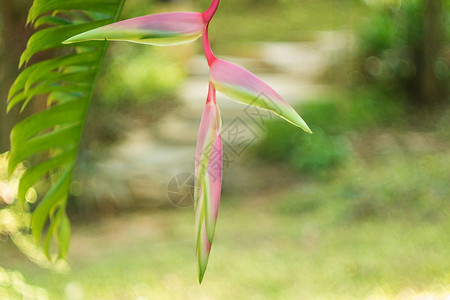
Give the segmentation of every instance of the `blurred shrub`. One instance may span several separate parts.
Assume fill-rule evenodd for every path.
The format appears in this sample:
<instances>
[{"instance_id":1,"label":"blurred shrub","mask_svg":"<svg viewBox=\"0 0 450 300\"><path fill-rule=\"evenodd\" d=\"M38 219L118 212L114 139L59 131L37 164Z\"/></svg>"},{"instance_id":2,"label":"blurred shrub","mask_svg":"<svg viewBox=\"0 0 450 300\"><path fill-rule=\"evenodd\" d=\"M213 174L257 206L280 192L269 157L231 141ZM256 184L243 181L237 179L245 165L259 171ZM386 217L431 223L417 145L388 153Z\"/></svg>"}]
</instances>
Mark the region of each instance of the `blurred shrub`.
<instances>
[{"instance_id":1,"label":"blurred shrub","mask_svg":"<svg viewBox=\"0 0 450 300\"><path fill-rule=\"evenodd\" d=\"M310 126L313 132L312 136L304 133L297 128L278 119L268 123L266 130L266 134L253 149L255 156L261 160L288 164L296 171L302 174L325 176L326 172L336 167L343 165L352 154L352 148L348 138L351 132L378 127L402 124L405 114L403 102L375 90L369 91L365 90L345 99L321 100L305 104L297 110Z\"/></svg>"},{"instance_id":2,"label":"blurred shrub","mask_svg":"<svg viewBox=\"0 0 450 300\"><path fill-rule=\"evenodd\" d=\"M112 45L112 54L109 62L105 66L106 71L104 75L100 80L99 85L102 97L99 99L104 106L131 105L137 105L161 98L169 99L174 97L179 84L184 77L183 66L174 61L173 57L167 55L155 48L141 45L118 44Z\"/></svg>"},{"instance_id":3,"label":"blurred shrub","mask_svg":"<svg viewBox=\"0 0 450 300\"><path fill-rule=\"evenodd\" d=\"M174 51L174 47L166 47L162 50L157 48L143 45L122 43L111 43L110 54L104 64L104 72L98 81L98 97L92 102L90 116L88 120L88 129L84 136L84 149L89 148L94 153L98 153L103 147L113 143L122 138L135 126L141 126L149 124L162 117L175 105L177 89L181 82L185 78L184 59ZM190 51L185 51L188 56Z\"/></svg>"},{"instance_id":4,"label":"blurred shrub","mask_svg":"<svg viewBox=\"0 0 450 300\"><path fill-rule=\"evenodd\" d=\"M345 160L349 153L349 148L344 137L341 135L342 129L338 128L343 124L338 120L342 114L336 102L319 102L304 105L299 111L305 120L314 120L314 123L310 123L311 128L315 134L311 135L301 132L298 128L277 119L269 123L266 128L266 135L258 144L254 149L256 156L263 160L288 163L292 166L294 170L303 171L317 175L322 172L340 164Z\"/></svg>"},{"instance_id":5,"label":"blurred shrub","mask_svg":"<svg viewBox=\"0 0 450 300\"><path fill-rule=\"evenodd\" d=\"M351 148L344 136L330 134L318 127L313 126L312 129L314 132L313 136L308 137L304 135L297 135L294 141L295 143L292 154L290 158L290 163L295 170L304 171L308 174L312 174L317 175L331 168L342 165L346 160L350 154Z\"/></svg>"},{"instance_id":6,"label":"blurred shrub","mask_svg":"<svg viewBox=\"0 0 450 300\"><path fill-rule=\"evenodd\" d=\"M407 96L408 101L413 104L435 104L443 100L448 100L450 81L450 46L449 42L450 32L448 1L432 0L412 0L410 1L367 1L372 8L373 14L361 27L358 34L358 52L357 64L364 75L366 83L373 85L384 91L390 91Z\"/></svg>"},{"instance_id":7,"label":"blurred shrub","mask_svg":"<svg viewBox=\"0 0 450 300\"><path fill-rule=\"evenodd\" d=\"M342 111L344 115L340 121L342 130L361 130L380 127L403 125L406 120L407 113L405 101L401 94L393 95L389 93L385 93L376 89L365 89L355 93L353 97L348 101L344 101L341 105L343 105Z\"/></svg>"},{"instance_id":8,"label":"blurred shrub","mask_svg":"<svg viewBox=\"0 0 450 300\"><path fill-rule=\"evenodd\" d=\"M389 218L400 219L410 221L425 221L437 224L450 218L450 188L448 184L450 177L448 166L450 162L450 155L446 153L437 153L433 155L408 155L400 151L391 155L389 161L367 166L356 160L351 163L332 181L326 185L319 183L303 184L299 190L289 192L277 205L278 210L283 213L294 214L306 214L313 213L327 222L356 221L370 219L380 219L385 220Z\"/></svg>"}]
</instances>

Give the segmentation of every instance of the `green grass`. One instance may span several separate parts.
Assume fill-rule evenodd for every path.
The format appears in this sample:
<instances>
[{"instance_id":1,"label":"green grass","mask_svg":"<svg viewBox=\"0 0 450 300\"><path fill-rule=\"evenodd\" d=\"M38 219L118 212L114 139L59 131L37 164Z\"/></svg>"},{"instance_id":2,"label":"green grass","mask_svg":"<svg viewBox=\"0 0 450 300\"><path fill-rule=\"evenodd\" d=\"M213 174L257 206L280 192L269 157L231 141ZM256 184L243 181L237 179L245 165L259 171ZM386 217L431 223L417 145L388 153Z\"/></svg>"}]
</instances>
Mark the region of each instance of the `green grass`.
<instances>
[{"instance_id":1,"label":"green grass","mask_svg":"<svg viewBox=\"0 0 450 300\"><path fill-rule=\"evenodd\" d=\"M221 213L217 237L205 281L200 287L196 281L196 272L193 253L191 213L173 212L103 221L100 225L79 228L74 234L71 273L66 275L53 274L12 259L1 264L20 269L29 283L44 287L49 291L51 299L66 299L66 291L75 286L82 290L86 299L134 299L139 295L154 299L283 299L360 299L382 289L388 298L408 289L413 289L418 292L448 293L450 284L448 250L450 243L444 239L449 224L409 223L401 220L369 221L349 225L329 226L311 217L284 216L238 207L224 207ZM127 222L137 218L144 220L139 238ZM131 232L114 234L110 224L116 222Z\"/></svg>"},{"instance_id":2,"label":"green grass","mask_svg":"<svg viewBox=\"0 0 450 300\"><path fill-rule=\"evenodd\" d=\"M450 246L450 189L442 182L449 182L448 168L450 157L449 151L442 153L424 153L410 156L400 152L388 154L392 160L388 164L381 154L373 164L352 163L342 170L336 180L325 183L316 181L304 182L285 190L240 196L240 205L224 196L209 266L202 286L197 283L193 233L193 214L191 209L178 209L149 213L129 214L88 224L75 224L70 259L72 270L67 274L57 274L40 269L25 261L10 245L0 244L2 256L0 262L3 268L20 270L29 284L41 286L48 290L51 299L361 299L372 296L378 299L393 299L401 293L407 300L415 295L432 294L438 296L450 293L450 262L448 250Z\"/></svg>"}]
</instances>

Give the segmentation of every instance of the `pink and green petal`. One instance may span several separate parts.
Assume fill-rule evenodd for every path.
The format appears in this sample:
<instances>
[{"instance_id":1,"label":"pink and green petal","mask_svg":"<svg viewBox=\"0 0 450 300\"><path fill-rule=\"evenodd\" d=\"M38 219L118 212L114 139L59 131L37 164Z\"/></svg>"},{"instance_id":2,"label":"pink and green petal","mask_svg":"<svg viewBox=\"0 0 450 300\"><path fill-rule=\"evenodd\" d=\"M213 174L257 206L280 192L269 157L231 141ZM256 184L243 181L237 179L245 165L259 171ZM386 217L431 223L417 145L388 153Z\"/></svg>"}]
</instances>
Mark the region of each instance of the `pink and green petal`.
<instances>
[{"instance_id":1,"label":"pink and green petal","mask_svg":"<svg viewBox=\"0 0 450 300\"><path fill-rule=\"evenodd\" d=\"M209 88L208 97L202 117L199 132L196 151L195 180L196 178L194 195L195 213L196 251L198 260L199 272L199 279L201 283L205 271L209 256L209 252L213 241L220 200L221 185L222 179L222 141L220 132L221 128L221 122L220 113L216 103L214 87L210 83Z\"/></svg>"},{"instance_id":2,"label":"pink and green petal","mask_svg":"<svg viewBox=\"0 0 450 300\"><path fill-rule=\"evenodd\" d=\"M216 90L236 101L269 110L273 112L289 122L299 127L310 134L311 130L305 122L291 106L276 92L269 86L255 75L241 67L223 60L215 59L210 65L210 80Z\"/></svg>"},{"instance_id":3,"label":"pink and green petal","mask_svg":"<svg viewBox=\"0 0 450 300\"><path fill-rule=\"evenodd\" d=\"M91 30L74 36L62 42L66 44L91 40L100 40L123 41L161 46L176 45L192 42L201 36L205 30L206 24L202 13L188 12L175 12L171 13L165 13L149 15L130 19L114 23Z\"/></svg>"},{"instance_id":4,"label":"pink and green petal","mask_svg":"<svg viewBox=\"0 0 450 300\"><path fill-rule=\"evenodd\" d=\"M199 233L199 238L197 244L197 253L199 282L200 283L202 282L207 266L210 252L211 248L211 244L208 240L206 232L206 228L204 220L203 221L200 227L201 229Z\"/></svg>"},{"instance_id":5,"label":"pink and green petal","mask_svg":"<svg viewBox=\"0 0 450 300\"><path fill-rule=\"evenodd\" d=\"M223 156L222 143L222 139L220 133L216 139L214 146L213 154L211 154L205 179L206 191L208 192L207 197L207 201L205 201L205 220L207 236L210 243L214 242L213 241L220 202L222 179Z\"/></svg>"}]
</instances>

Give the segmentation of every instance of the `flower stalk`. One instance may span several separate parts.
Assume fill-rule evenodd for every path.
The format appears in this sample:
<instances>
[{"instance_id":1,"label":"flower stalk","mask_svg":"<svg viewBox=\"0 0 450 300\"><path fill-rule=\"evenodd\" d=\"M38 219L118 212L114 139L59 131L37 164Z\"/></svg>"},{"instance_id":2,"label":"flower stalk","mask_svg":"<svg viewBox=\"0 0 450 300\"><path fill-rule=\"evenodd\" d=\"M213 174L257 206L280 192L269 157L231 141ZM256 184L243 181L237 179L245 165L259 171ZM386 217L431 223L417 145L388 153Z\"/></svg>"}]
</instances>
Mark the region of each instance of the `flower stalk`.
<instances>
[{"instance_id":1,"label":"flower stalk","mask_svg":"<svg viewBox=\"0 0 450 300\"><path fill-rule=\"evenodd\" d=\"M215 55L213 53L210 45L208 31L209 27L209 23L206 27L205 32L204 32L202 37L203 47L204 53L207 60L209 66L213 65L212 64L216 59Z\"/></svg>"},{"instance_id":2,"label":"flower stalk","mask_svg":"<svg viewBox=\"0 0 450 300\"><path fill-rule=\"evenodd\" d=\"M203 16L206 23L209 23L215 14L217 10L220 0L213 0L210 7L203 13Z\"/></svg>"}]
</instances>

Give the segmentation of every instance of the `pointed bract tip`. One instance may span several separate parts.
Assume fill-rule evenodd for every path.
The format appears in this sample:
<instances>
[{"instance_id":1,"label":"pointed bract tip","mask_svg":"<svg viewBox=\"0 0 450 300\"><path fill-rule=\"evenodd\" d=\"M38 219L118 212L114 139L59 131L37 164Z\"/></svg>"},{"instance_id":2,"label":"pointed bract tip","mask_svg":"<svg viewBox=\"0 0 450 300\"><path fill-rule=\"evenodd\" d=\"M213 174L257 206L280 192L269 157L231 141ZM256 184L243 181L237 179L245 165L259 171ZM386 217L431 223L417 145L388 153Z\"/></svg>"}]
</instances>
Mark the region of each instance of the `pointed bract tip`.
<instances>
[{"instance_id":1,"label":"pointed bract tip","mask_svg":"<svg viewBox=\"0 0 450 300\"><path fill-rule=\"evenodd\" d=\"M293 124L301 129L307 133L312 134L314 133L312 131L303 119L299 116L300 120L295 123L293 123Z\"/></svg>"},{"instance_id":2,"label":"pointed bract tip","mask_svg":"<svg viewBox=\"0 0 450 300\"><path fill-rule=\"evenodd\" d=\"M74 36L69 38L63 41L62 40L62 44L70 44L75 43L80 41L78 40L77 39L78 35L76 35Z\"/></svg>"},{"instance_id":3,"label":"pointed bract tip","mask_svg":"<svg viewBox=\"0 0 450 300\"><path fill-rule=\"evenodd\" d=\"M199 272L199 277L198 278L199 284L203 284L202 283L204 277L204 273L206 272L202 271L204 272Z\"/></svg>"},{"instance_id":4,"label":"pointed bract tip","mask_svg":"<svg viewBox=\"0 0 450 300\"><path fill-rule=\"evenodd\" d=\"M208 257L204 257L203 259L201 258L199 258L198 263L198 278L199 284L201 284L203 280L204 276L205 273L207 268L208 262Z\"/></svg>"}]
</instances>

